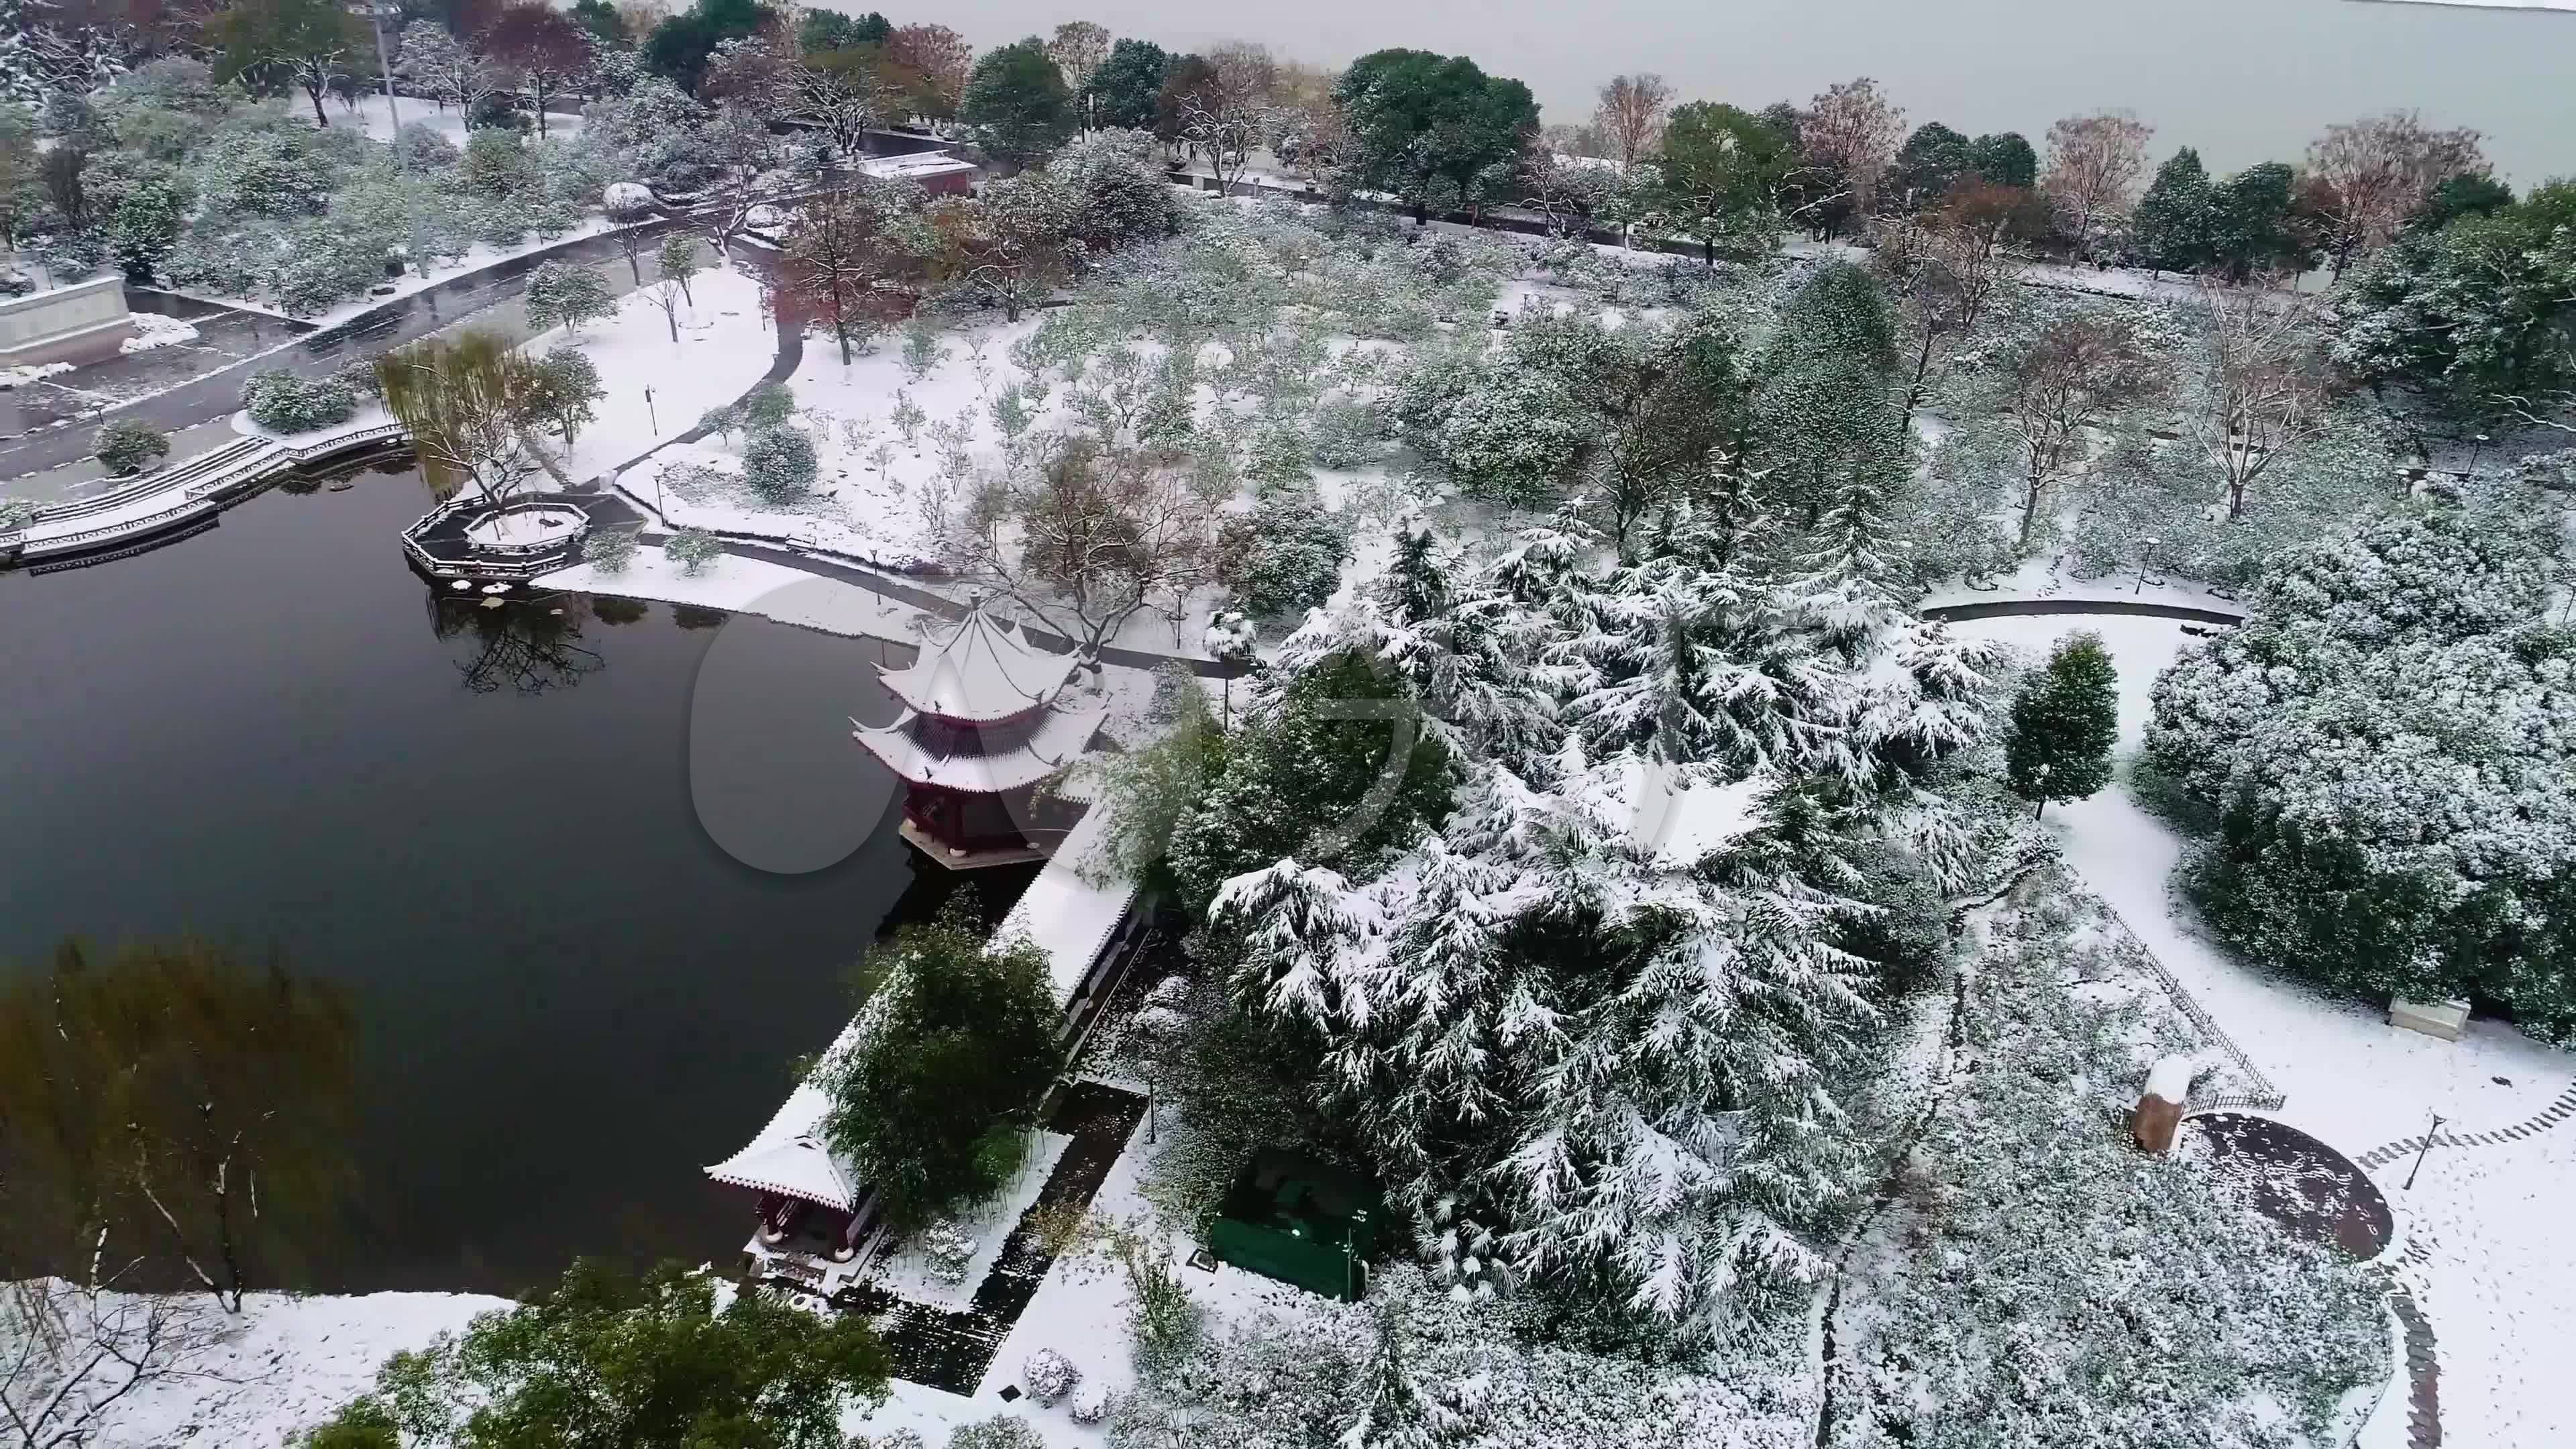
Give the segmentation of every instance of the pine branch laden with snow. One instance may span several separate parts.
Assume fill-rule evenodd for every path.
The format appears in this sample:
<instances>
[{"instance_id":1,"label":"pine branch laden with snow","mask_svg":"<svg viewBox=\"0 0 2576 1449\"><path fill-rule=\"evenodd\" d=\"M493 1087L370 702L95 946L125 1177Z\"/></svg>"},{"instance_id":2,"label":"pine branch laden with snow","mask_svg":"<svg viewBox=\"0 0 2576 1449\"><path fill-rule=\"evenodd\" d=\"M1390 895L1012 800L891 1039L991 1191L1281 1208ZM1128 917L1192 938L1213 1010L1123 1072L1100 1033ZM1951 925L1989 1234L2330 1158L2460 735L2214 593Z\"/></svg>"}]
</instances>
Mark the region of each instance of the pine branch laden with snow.
<instances>
[{"instance_id":1,"label":"pine branch laden with snow","mask_svg":"<svg viewBox=\"0 0 2576 1449\"><path fill-rule=\"evenodd\" d=\"M1487 567L1461 579L1417 545L1376 593L1314 620L1284 644L1255 709L1278 709L1299 672L1360 651L1435 699L1473 701L1487 721L1448 722L1466 773L1448 821L1365 880L1290 859L1226 882L1210 915L1233 949L1240 992L1285 1026L1322 1041L1325 1085L1358 1125L1398 1204L1462 1288L1496 1272L1578 1290L1694 1342L1736 1330L1753 1306L1822 1272L1812 1233L1865 1186L1870 1154L1844 1099L1879 1030L1869 964L1832 943L1880 909L1852 894L1872 862L1893 857L1946 884L1980 874L1975 832L1928 782L1947 760L1992 737L1994 653L1876 603L1845 613L1852 599L1662 560L1640 568L1587 562L1589 534L1566 521L1528 533ZM1707 844L1668 851L1651 791L1741 780L1761 802Z\"/></svg>"}]
</instances>

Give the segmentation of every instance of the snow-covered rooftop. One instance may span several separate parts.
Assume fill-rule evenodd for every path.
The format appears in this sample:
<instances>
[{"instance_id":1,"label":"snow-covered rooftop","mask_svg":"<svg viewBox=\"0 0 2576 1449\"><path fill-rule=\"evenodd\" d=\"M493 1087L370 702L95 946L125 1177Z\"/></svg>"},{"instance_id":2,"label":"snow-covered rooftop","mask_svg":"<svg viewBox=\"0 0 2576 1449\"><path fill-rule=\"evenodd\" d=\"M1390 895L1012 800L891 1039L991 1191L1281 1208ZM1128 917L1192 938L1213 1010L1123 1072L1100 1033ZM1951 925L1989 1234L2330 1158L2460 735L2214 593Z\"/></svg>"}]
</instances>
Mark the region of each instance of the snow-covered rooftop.
<instances>
[{"instance_id":1,"label":"snow-covered rooftop","mask_svg":"<svg viewBox=\"0 0 2576 1449\"><path fill-rule=\"evenodd\" d=\"M980 606L972 608L946 638L924 643L914 663L902 669L879 668L885 685L916 713L955 721L981 723L1015 718L1053 699L1078 662L1075 656L1041 650L1028 643L1023 632L991 616Z\"/></svg>"},{"instance_id":2,"label":"snow-covered rooftop","mask_svg":"<svg viewBox=\"0 0 2576 1449\"><path fill-rule=\"evenodd\" d=\"M1113 812L1096 807L1086 812L1007 916L993 939L1003 943L1024 935L1048 957L1050 977L1060 1003L1069 1007L1092 965L1125 916L1139 889L1132 878L1097 884ZM859 1197L858 1175L821 1140L821 1124L830 1106L826 1095L809 1082L799 1082L777 1113L739 1153L703 1170L716 1182L785 1195L852 1212ZM866 1020L864 1011L844 1028L823 1056L827 1060L851 1047Z\"/></svg>"},{"instance_id":3,"label":"snow-covered rooftop","mask_svg":"<svg viewBox=\"0 0 2576 1449\"><path fill-rule=\"evenodd\" d=\"M1138 893L1137 882L1120 878L1109 884L1096 884L1114 810L1096 805L1085 813L1001 924L995 939L1004 943L1023 933L1048 956L1050 976L1060 1002L1069 1002Z\"/></svg>"},{"instance_id":4,"label":"snow-covered rooftop","mask_svg":"<svg viewBox=\"0 0 2576 1449\"><path fill-rule=\"evenodd\" d=\"M917 716L909 712L892 725L875 729L853 720L853 737L889 768L909 782L977 793L996 793L1029 785L1049 777L1081 756L1108 713L1106 704L1083 709L1058 708L1049 712L1025 741L1010 750L989 754L936 754L910 730Z\"/></svg>"},{"instance_id":5,"label":"snow-covered rooftop","mask_svg":"<svg viewBox=\"0 0 2576 1449\"><path fill-rule=\"evenodd\" d=\"M907 155L869 158L860 162L860 169L864 174L881 179L917 179L977 169L974 163L962 160L943 151L927 151Z\"/></svg>"}]
</instances>

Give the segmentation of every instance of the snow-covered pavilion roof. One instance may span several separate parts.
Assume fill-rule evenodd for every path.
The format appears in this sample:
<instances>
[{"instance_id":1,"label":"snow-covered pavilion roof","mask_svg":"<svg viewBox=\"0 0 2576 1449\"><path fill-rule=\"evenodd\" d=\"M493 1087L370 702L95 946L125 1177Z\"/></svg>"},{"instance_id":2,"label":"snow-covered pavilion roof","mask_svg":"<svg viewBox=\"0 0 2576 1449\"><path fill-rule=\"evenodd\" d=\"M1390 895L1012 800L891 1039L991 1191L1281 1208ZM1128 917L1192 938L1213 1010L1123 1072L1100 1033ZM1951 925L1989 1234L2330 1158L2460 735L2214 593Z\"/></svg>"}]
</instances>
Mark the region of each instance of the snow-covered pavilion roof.
<instances>
[{"instance_id":1,"label":"snow-covered pavilion roof","mask_svg":"<svg viewBox=\"0 0 2576 1449\"><path fill-rule=\"evenodd\" d=\"M900 670L879 666L884 683L914 712L957 722L990 723L1021 716L1053 699L1078 663L1075 656L1036 649L1019 630L974 606L946 638L925 642L914 663Z\"/></svg>"},{"instance_id":2,"label":"snow-covered pavilion roof","mask_svg":"<svg viewBox=\"0 0 2576 1449\"><path fill-rule=\"evenodd\" d=\"M939 754L924 745L910 727L917 716L909 711L889 727L868 727L853 719L853 737L893 771L909 782L975 793L995 793L1037 783L1066 767L1083 754L1106 715L1106 704L1083 709L1056 708L1045 715L1027 738L1008 750L987 754Z\"/></svg>"},{"instance_id":3,"label":"snow-covered pavilion roof","mask_svg":"<svg viewBox=\"0 0 2576 1449\"><path fill-rule=\"evenodd\" d=\"M718 1182L818 1203L846 1212L855 1211L859 1196L856 1176L822 1139L821 1124L830 1107L827 1096L809 1081L800 1082L772 1118L743 1149L724 1161L704 1168L708 1177ZM847 1049L855 1041L865 1014L853 1018L825 1054L826 1059Z\"/></svg>"}]
</instances>

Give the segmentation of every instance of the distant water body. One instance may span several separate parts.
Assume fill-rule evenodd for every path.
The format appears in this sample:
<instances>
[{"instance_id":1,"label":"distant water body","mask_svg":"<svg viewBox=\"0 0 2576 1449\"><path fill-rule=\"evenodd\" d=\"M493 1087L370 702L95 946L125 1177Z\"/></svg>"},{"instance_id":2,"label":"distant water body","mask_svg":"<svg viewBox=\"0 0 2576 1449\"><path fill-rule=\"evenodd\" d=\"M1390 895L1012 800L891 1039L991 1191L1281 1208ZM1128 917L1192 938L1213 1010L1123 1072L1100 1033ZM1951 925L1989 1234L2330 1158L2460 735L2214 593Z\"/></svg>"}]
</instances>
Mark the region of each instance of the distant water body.
<instances>
[{"instance_id":1,"label":"distant water body","mask_svg":"<svg viewBox=\"0 0 2576 1449\"><path fill-rule=\"evenodd\" d=\"M1600 82L1621 71L1659 71L1688 99L1720 99L1755 108L1865 74L1877 78L1916 123L1936 119L1964 132L2018 129L2037 143L2052 119L2093 108L2127 108L2155 125L2155 156L2191 144L2215 170L2299 156L2324 125L2395 107L2419 108L2432 123L2481 129L2498 170L2519 187L2576 171L2576 13L2328 0L2171 0L2148 4L2087 0L1549 0L1310 0L1297 4L1208 5L1171 0L961 0L940 15L981 48L1082 16L1178 50L1234 37L1265 42L1285 56L1335 66L1370 50L1399 45L1472 55L1487 70L1527 81L1551 122L1584 120ZM834 9L872 9L867 0L839 0Z\"/></svg>"}]
</instances>

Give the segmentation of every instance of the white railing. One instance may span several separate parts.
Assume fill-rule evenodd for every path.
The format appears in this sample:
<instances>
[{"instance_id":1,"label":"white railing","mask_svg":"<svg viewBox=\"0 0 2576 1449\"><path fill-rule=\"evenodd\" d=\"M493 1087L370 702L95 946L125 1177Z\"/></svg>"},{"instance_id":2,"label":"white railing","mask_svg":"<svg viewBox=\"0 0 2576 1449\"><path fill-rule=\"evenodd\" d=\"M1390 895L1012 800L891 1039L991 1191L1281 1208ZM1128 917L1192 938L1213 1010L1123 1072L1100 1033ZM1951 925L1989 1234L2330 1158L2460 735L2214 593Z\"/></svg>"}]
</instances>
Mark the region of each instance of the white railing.
<instances>
[{"instance_id":1,"label":"white railing","mask_svg":"<svg viewBox=\"0 0 2576 1449\"><path fill-rule=\"evenodd\" d=\"M29 537L26 530L0 536L0 554L15 544L24 563L91 549L103 544L162 531L215 510L221 496L290 467L404 436L402 425L391 421L333 433L306 442L261 438L242 438L185 461L145 487L119 491L114 497L118 505L129 505L156 492L168 492L177 500L168 507L71 533ZM60 512L42 513L28 526L105 511L102 499L93 499Z\"/></svg>"}]
</instances>

